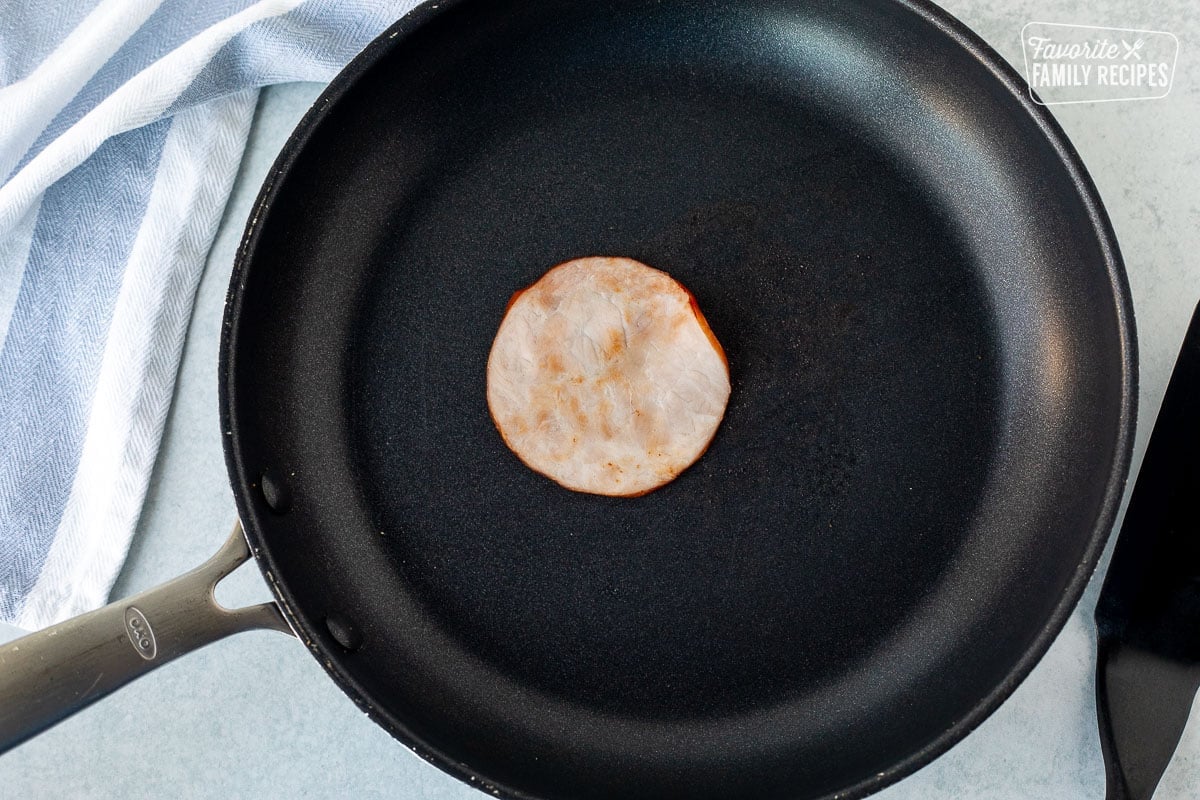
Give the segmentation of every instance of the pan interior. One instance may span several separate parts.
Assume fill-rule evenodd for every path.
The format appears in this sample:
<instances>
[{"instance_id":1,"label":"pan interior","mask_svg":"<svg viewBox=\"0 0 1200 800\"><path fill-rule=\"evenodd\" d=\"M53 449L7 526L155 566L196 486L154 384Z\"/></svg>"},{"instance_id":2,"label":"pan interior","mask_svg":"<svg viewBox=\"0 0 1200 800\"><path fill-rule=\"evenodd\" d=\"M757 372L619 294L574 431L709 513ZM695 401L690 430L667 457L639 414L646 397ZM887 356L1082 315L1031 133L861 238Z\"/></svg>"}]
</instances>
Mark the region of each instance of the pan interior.
<instances>
[{"instance_id":1,"label":"pan interior","mask_svg":"<svg viewBox=\"0 0 1200 800\"><path fill-rule=\"evenodd\" d=\"M865 658L930 594L968 527L996 447L997 343L985 288L940 210L869 148L823 120L742 87L710 84L676 95L667 81L586 93L533 119L525 109L490 119L490 130L456 146L405 207L406 222L381 240L357 317L348 374L356 463L387 550L416 598L463 646L525 686L613 713L687 718L745 709L795 696ZM667 487L640 498L605 498L568 491L525 467L503 443L488 414L483 369L509 295L561 261L591 253L627 255L665 270L693 291L729 356L733 393L720 433L700 462Z\"/></svg>"},{"instance_id":2,"label":"pan interior","mask_svg":"<svg viewBox=\"0 0 1200 800\"><path fill-rule=\"evenodd\" d=\"M367 60L291 159L240 270L227 397L243 514L285 601L342 682L385 724L459 773L468 771L513 793L550 797L814 797L879 781L991 699L1080 588L1078 570L1095 556L1109 480L1119 464L1125 367L1115 279L1075 184L1040 128L989 70L920 15L895 3L454 3ZM626 255L668 272L692 291L729 356L734 392L710 451L672 484L638 499L570 493L524 467L502 442L487 413L486 356L510 295L559 262L587 255ZM271 514L252 489L265 469L284 477L293 497L287 514ZM347 654L326 631L330 615L354 625L363 645Z\"/></svg>"}]
</instances>

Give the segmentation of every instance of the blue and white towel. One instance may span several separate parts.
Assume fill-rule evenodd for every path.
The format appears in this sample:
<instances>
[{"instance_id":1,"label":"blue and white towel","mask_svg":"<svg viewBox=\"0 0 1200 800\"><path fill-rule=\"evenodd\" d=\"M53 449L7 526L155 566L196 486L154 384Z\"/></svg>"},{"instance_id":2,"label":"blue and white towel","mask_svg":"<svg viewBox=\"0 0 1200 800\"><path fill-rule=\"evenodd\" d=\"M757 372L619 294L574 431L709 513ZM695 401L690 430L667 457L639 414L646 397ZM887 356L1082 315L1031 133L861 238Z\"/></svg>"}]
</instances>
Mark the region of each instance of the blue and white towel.
<instances>
[{"instance_id":1,"label":"blue and white towel","mask_svg":"<svg viewBox=\"0 0 1200 800\"><path fill-rule=\"evenodd\" d=\"M32 630L103 604L128 550L159 444L198 281L241 158L259 86L288 81L327 81L374 37L417 3L412 0L0 0L0 619Z\"/></svg>"}]
</instances>

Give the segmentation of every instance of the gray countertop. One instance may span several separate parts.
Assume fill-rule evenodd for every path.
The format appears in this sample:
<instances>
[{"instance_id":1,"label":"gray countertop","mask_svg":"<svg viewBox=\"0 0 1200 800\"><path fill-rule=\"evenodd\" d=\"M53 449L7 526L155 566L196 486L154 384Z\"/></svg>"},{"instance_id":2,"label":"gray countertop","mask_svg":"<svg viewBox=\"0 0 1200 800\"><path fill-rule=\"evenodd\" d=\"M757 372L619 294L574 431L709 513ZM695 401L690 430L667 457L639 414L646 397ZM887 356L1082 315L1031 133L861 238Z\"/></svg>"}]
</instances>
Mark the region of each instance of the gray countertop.
<instances>
[{"instance_id":1,"label":"gray countertop","mask_svg":"<svg viewBox=\"0 0 1200 800\"><path fill-rule=\"evenodd\" d=\"M152 797L275 798L400 797L416 800L482 797L412 755L355 709L302 647L284 635L263 632L228 639L162 668L0 759L0 794L6 797L148 798ZM1139 429L1134 464L1137 468L1200 286L1200 75L1192 54L1200 36L1200 20L1191 0L1143 1L1022 0L1003 6L978 0L951 0L943 4L1021 68L1020 29L1029 20L1170 30L1181 42L1174 89L1159 101L1058 106L1054 110L1094 177L1112 218L1128 268L1137 318L1141 361ZM199 289L171 414L139 529L113 596L128 595L164 581L200 563L216 550L234 521L234 505L225 475L217 417L217 355L221 308L233 254L255 194L280 146L322 87L307 84L278 87L263 92L240 174ZM1013 696L982 726L935 763L878 795L881 800L936 800L940 798L1095 800L1105 793L1094 711L1094 628L1090 621L1103 570L1047 655ZM1158 800L1182 800L1200 795L1200 715L1195 714L1157 795ZM253 567L242 569L220 586L217 597L231 605L269 596ZM18 634L0 626L0 640Z\"/></svg>"}]
</instances>

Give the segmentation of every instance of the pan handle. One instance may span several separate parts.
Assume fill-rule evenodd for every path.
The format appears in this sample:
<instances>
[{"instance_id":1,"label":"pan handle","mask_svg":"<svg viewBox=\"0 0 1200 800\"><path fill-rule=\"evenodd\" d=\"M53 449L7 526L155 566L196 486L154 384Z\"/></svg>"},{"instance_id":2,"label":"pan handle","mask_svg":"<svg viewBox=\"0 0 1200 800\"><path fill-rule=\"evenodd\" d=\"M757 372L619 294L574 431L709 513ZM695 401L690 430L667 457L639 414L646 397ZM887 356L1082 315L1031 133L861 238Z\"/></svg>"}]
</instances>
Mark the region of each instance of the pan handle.
<instances>
[{"instance_id":1,"label":"pan handle","mask_svg":"<svg viewBox=\"0 0 1200 800\"><path fill-rule=\"evenodd\" d=\"M165 584L0 646L0 750L1 754L136 678L181 655L244 629L267 629L293 633L275 603L270 602L236 610L227 610L215 602L214 589L218 582L251 557L239 522L216 555L199 567Z\"/></svg>"}]
</instances>

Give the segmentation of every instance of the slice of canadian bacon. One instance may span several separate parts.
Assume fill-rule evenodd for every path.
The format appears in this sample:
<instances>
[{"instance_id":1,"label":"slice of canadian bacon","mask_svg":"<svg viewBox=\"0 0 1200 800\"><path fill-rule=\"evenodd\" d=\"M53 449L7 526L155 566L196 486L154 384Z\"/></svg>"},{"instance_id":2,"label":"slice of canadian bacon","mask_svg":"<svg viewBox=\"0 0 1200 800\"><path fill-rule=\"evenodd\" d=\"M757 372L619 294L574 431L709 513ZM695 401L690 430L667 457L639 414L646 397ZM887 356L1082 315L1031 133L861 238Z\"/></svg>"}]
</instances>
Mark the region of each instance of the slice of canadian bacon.
<instances>
[{"instance_id":1,"label":"slice of canadian bacon","mask_svg":"<svg viewBox=\"0 0 1200 800\"><path fill-rule=\"evenodd\" d=\"M553 268L534 284L514 295L492 345L487 367L487 397L491 416L504 441L527 466L571 490L611 496L637 496L654 490L673 480L705 452L723 418L731 389L726 356L690 292L666 273L627 258L591 257L570 261Z\"/></svg>"}]
</instances>

